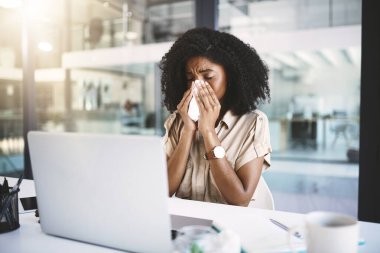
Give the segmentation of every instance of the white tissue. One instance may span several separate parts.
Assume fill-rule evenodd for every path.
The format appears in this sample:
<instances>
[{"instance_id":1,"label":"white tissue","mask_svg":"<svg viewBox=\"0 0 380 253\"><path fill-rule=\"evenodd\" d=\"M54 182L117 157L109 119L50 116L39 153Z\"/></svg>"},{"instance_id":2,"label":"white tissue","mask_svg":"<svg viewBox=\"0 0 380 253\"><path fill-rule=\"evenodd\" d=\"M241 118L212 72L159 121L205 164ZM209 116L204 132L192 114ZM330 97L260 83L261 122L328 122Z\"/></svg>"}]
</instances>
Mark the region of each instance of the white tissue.
<instances>
[{"instance_id":1,"label":"white tissue","mask_svg":"<svg viewBox=\"0 0 380 253\"><path fill-rule=\"evenodd\" d=\"M198 122L199 116L199 108L195 100L194 95L191 99L190 103L189 104L188 114L191 119L196 122L197 120Z\"/></svg>"},{"instance_id":2,"label":"white tissue","mask_svg":"<svg viewBox=\"0 0 380 253\"><path fill-rule=\"evenodd\" d=\"M199 108L195 99L193 95L192 97L189 104L188 113L189 117L194 121L198 121L200 112L199 113ZM195 86L193 88L193 92L194 90L196 94L198 92L197 87L196 85L201 83L201 81L199 80L195 80Z\"/></svg>"}]
</instances>

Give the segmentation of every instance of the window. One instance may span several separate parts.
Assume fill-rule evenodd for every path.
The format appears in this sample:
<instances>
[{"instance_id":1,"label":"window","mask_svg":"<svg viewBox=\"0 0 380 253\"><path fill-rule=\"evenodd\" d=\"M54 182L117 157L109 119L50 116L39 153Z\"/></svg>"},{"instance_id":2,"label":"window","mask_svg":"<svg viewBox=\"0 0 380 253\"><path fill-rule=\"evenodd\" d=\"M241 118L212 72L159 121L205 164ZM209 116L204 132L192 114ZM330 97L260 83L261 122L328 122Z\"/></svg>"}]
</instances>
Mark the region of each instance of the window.
<instances>
[{"instance_id":1,"label":"window","mask_svg":"<svg viewBox=\"0 0 380 253\"><path fill-rule=\"evenodd\" d=\"M287 211L306 212L318 209L331 210L350 214L356 216L357 212L360 99L361 33L361 1L325 0L312 1L294 0L281 0L277 1L219 1L219 26L221 30L231 33L253 46L263 58L270 70L271 102L259 108L267 114L270 122L271 140L273 151L273 165L270 172L264 175L273 192L277 209Z\"/></svg>"}]
</instances>

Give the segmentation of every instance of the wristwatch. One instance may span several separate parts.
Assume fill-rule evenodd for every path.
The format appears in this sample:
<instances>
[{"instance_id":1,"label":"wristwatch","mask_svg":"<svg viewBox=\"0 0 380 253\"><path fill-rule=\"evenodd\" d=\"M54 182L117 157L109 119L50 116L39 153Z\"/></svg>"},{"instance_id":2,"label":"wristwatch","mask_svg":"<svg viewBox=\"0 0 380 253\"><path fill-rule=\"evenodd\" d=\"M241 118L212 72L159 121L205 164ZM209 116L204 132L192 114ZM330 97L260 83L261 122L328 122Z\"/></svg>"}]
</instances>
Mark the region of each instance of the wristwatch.
<instances>
[{"instance_id":1,"label":"wristwatch","mask_svg":"<svg viewBox=\"0 0 380 253\"><path fill-rule=\"evenodd\" d=\"M203 158L207 160L216 159L220 159L224 157L226 153L224 148L221 146L215 146L211 151L207 152L204 154Z\"/></svg>"}]
</instances>

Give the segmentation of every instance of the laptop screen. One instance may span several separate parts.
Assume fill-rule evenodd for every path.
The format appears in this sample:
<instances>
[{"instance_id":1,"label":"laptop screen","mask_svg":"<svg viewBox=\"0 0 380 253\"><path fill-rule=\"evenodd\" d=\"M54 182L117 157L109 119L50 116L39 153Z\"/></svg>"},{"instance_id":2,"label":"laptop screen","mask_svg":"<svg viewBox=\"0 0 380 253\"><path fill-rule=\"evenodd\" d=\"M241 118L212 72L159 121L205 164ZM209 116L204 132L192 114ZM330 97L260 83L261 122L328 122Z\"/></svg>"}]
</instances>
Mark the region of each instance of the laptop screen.
<instances>
[{"instance_id":1,"label":"laptop screen","mask_svg":"<svg viewBox=\"0 0 380 253\"><path fill-rule=\"evenodd\" d=\"M45 233L123 250L141 252L170 252L171 248L170 231L170 220L168 212L168 193L166 161L161 138L156 136L137 136L102 134L64 133L29 132L28 137L33 173L36 186L37 199L42 229Z\"/></svg>"}]
</instances>

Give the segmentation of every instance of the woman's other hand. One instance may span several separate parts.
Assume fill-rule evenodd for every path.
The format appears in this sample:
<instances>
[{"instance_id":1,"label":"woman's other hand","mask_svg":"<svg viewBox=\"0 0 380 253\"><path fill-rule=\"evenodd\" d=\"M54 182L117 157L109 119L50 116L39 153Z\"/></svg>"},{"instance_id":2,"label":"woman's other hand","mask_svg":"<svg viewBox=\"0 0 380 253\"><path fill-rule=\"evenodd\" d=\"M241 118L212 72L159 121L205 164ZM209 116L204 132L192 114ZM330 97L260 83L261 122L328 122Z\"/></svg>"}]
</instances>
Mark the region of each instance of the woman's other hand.
<instances>
[{"instance_id":1,"label":"woman's other hand","mask_svg":"<svg viewBox=\"0 0 380 253\"><path fill-rule=\"evenodd\" d=\"M181 101L180 102L177 106L177 109L180 114L182 119L184 123L184 130L192 131L196 131L197 127L196 122L193 121L188 115L188 109L190 101L193 95L192 93L192 89L194 85L194 81L191 86L188 90L186 90Z\"/></svg>"}]
</instances>

